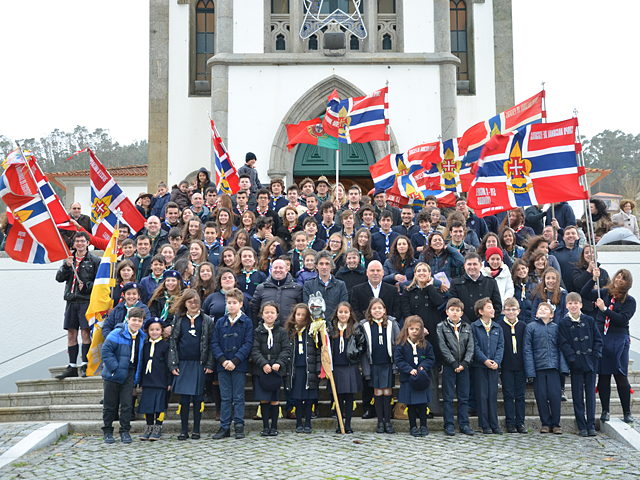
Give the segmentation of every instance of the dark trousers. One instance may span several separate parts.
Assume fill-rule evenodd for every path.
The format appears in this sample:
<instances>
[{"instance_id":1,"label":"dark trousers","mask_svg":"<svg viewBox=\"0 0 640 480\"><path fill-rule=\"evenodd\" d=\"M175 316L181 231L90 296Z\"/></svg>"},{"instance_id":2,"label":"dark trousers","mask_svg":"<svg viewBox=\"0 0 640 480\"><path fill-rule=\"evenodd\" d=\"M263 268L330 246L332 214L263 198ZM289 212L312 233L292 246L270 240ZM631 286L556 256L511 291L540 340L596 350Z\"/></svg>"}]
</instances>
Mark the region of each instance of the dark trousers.
<instances>
[{"instance_id":1,"label":"dark trousers","mask_svg":"<svg viewBox=\"0 0 640 480\"><path fill-rule=\"evenodd\" d=\"M220 427L224 429L230 429L232 413L232 407L233 405L234 425L239 426L244 426L245 400L245 392L246 372L233 371L228 371L218 372L218 377L221 396L221 412Z\"/></svg>"},{"instance_id":2,"label":"dark trousers","mask_svg":"<svg viewBox=\"0 0 640 480\"><path fill-rule=\"evenodd\" d=\"M571 372L571 378L572 398L576 422L579 430L595 430L596 392L595 394L596 376L596 372L575 373ZM586 413L585 410L585 399L586 401Z\"/></svg>"},{"instance_id":3,"label":"dark trousers","mask_svg":"<svg viewBox=\"0 0 640 480\"><path fill-rule=\"evenodd\" d=\"M499 372L488 368L474 367L471 369L474 380L474 385L476 396L478 419L479 427L483 429L498 429L497 404L497 397Z\"/></svg>"},{"instance_id":4,"label":"dark trousers","mask_svg":"<svg viewBox=\"0 0 640 480\"><path fill-rule=\"evenodd\" d=\"M431 385L430 383L431 402L429 402L429 407L430 413L436 415L440 415L442 412L439 399L440 395L439 388L440 383L439 380L440 363L436 362L430 373L431 373Z\"/></svg>"},{"instance_id":5,"label":"dark trousers","mask_svg":"<svg viewBox=\"0 0 640 480\"><path fill-rule=\"evenodd\" d=\"M133 398L132 394L135 374L135 370L129 370L127 376L122 384L104 380L103 394L103 432L113 432L113 428L112 424L116 417L119 403L120 407L119 419L120 425L120 432L129 432L133 407Z\"/></svg>"},{"instance_id":6,"label":"dark trousers","mask_svg":"<svg viewBox=\"0 0 640 480\"><path fill-rule=\"evenodd\" d=\"M502 387L506 425L509 426L524 425L526 404L525 402L526 390L526 376L524 371L507 371L503 370L501 373Z\"/></svg>"},{"instance_id":7,"label":"dark trousers","mask_svg":"<svg viewBox=\"0 0 640 480\"><path fill-rule=\"evenodd\" d=\"M542 425L552 428L560 426L561 408L561 386L560 373L555 369L546 369L536 371L536 377L534 377L534 393L539 414Z\"/></svg>"},{"instance_id":8,"label":"dark trousers","mask_svg":"<svg viewBox=\"0 0 640 480\"><path fill-rule=\"evenodd\" d=\"M458 373L450 366L443 366L442 381L443 409L444 424L445 428L454 425L453 401L455 392L457 394L458 403L457 410L458 427L461 428L469 425L468 408L468 402L470 378L469 370L465 369Z\"/></svg>"},{"instance_id":9,"label":"dark trousers","mask_svg":"<svg viewBox=\"0 0 640 480\"><path fill-rule=\"evenodd\" d=\"M364 412L374 409L371 403L373 399L374 389L370 385L370 380L365 380L364 374L362 377L363 383L362 399Z\"/></svg>"}]
</instances>

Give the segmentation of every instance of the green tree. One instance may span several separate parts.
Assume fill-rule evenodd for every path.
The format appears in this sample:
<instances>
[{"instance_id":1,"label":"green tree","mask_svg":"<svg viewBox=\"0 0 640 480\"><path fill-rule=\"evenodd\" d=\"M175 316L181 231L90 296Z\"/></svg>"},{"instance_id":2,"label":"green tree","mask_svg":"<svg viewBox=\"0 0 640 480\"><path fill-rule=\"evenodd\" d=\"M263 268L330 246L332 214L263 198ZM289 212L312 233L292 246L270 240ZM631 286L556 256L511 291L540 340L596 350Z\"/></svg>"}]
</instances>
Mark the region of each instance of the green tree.
<instances>
[{"instance_id":1,"label":"green tree","mask_svg":"<svg viewBox=\"0 0 640 480\"><path fill-rule=\"evenodd\" d=\"M605 169L611 169L611 173L596 185L593 190L617 194L622 194L621 190L624 185L628 185L630 180L637 178L640 174L640 135L625 134L619 130L614 131L606 130L583 142L585 162L586 167Z\"/></svg>"}]
</instances>

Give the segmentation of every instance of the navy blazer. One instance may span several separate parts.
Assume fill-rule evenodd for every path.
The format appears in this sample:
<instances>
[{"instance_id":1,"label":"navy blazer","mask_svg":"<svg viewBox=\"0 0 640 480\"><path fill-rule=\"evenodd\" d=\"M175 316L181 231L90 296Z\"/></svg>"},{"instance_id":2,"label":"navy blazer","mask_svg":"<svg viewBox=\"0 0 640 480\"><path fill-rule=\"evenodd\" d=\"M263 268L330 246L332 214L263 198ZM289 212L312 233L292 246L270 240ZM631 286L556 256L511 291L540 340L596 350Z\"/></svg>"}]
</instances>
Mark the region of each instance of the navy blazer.
<instances>
[{"instance_id":1,"label":"navy blazer","mask_svg":"<svg viewBox=\"0 0 640 480\"><path fill-rule=\"evenodd\" d=\"M474 360L471 367L488 368L484 363L488 359L495 361L500 368L504 353L504 336L501 328L496 322L492 320L490 330L488 334L480 318L471 324L474 340Z\"/></svg>"},{"instance_id":2,"label":"navy blazer","mask_svg":"<svg viewBox=\"0 0 640 480\"><path fill-rule=\"evenodd\" d=\"M395 347L394 354L394 363L398 369L400 382L408 382L411 376L410 373L413 369L417 369L421 367L430 375L431 370L435 364L435 356L432 345L426 340L426 348L417 347L418 361L419 359L417 366L414 362L413 350L408 340L404 345L400 344Z\"/></svg>"}]
</instances>

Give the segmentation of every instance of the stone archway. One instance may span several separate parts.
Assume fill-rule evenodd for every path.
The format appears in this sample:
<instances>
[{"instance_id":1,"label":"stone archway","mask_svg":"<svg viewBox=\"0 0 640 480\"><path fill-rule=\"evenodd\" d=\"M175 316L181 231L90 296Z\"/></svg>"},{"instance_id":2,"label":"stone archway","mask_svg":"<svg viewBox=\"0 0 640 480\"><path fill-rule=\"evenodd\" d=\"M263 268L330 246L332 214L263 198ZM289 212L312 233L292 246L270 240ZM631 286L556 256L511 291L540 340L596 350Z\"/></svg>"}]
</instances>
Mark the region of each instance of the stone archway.
<instances>
[{"instance_id":1,"label":"stone archway","mask_svg":"<svg viewBox=\"0 0 640 480\"><path fill-rule=\"evenodd\" d=\"M290 153L286 147L288 140L285 125L297 123L317 117L325 112L328 96L336 88L341 98L363 96L367 94L350 82L337 75L331 75L313 86L294 103L282 120L277 131L271 148L269 168L267 172L270 178L286 178L287 185L292 182L295 156L295 148ZM370 141L377 161L389 153L388 143L380 141ZM391 152L397 152L397 142L393 130L389 128L391 139Z\"/></svg>"}]
</instances>

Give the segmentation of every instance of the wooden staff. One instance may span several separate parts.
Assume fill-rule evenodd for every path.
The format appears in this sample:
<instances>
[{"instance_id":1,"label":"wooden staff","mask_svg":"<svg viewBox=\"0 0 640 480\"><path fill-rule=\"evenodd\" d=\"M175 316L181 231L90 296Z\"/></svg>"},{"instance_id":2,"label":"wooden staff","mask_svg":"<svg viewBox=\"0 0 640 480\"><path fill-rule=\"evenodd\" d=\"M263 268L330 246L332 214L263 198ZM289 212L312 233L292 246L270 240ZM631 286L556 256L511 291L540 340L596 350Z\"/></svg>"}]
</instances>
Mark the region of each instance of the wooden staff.
<instances>
[{"instance_id":1,"label":"wooden staff","mask_svg":"<svg viewBox=\"0 0 640 480\"><path fill-rule=\"evenodd\" d=\"M332 370L332 363L329 351L330 346L327 341L326 328L325 322L323 320L323 325L319 333L320 333L322 340L321 358L323 367L326 375L330 383L336 408L336 413L340 428L341 433L345 435L345 430L339 402Z\"/></svg>"}]
</instances>

